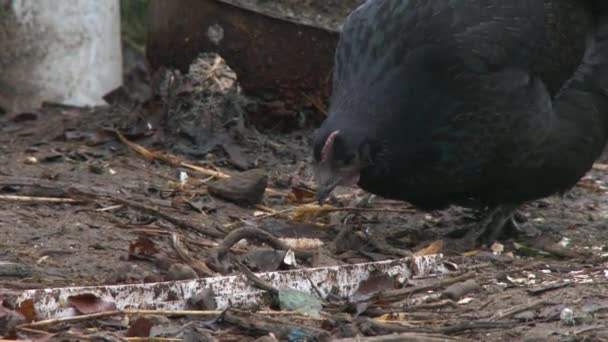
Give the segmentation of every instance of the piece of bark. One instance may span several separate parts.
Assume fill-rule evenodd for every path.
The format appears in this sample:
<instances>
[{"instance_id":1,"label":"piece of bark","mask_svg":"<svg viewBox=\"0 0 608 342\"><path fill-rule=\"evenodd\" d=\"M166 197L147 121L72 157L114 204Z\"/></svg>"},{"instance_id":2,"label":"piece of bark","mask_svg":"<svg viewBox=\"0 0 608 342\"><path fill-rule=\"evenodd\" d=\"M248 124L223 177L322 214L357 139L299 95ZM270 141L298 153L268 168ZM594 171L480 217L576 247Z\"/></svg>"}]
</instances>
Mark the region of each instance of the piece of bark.
<instances>
[{"instance_id":1,"label":"piece of bark","mask_svg":"<svg viewBox=\"0 0 608 342\"><path fill-rule=\"evenodd\" d=\"M459 283L453 284L446 288L444 292L442 293L442 297L450 299L456 301L463 297L469 293L477 290L480 288L478 283L473 279L469 279Z\"/></svg>"},{"instance_id":2,"label":"piece of bark","mask_svg":"<svg viewBox=\"0 0 608 342\"><path fill-rule=\"evenodd\" d=\"M254 205L261 202L268 182L268 178L265 172L259 169L253 169L228 178L218 180L213 182L208 185L208 190L211 195L242 205Z\"/></svg>"}]
</instances>

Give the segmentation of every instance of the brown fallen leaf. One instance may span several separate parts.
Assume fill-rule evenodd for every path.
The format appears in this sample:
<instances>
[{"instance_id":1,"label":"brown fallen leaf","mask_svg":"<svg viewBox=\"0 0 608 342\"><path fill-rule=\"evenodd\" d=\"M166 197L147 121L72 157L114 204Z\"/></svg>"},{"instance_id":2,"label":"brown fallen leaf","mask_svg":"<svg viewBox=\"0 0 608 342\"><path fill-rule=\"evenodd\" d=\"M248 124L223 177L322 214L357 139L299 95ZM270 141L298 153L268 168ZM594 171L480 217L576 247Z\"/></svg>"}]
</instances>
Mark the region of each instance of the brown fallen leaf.
<instances>
[{"instance_id":1,"label":"brown fallen leaf","mask_svg":"<svg viewBox=\"0 0 608 342\"><path fill-rule=\"evenodd\" d=\"M150 336L150 332L154 324L152 320L145 317L141 317L136 320L132 322L126 334L127 337L144 337L146 338Z\"/></svg>"},{"instance_id":2,"label":"brown fallen leaf","mask_svg":"<svg viewBox=\"0 0 608 342\"><path fill-rule=\"evenodd\" d=\"M22 315L26 322L31 322L35 320L35 311L33 301L30 299L21 302L17 308L15 308L15 311Z\"/></svg>"},{"instance_id":3,"label":"brown fallen leaf","mask_svg":"<svg viewBox=\"0 0 608 342\"><path fill-rule=\"evenodd\" d=\"M414 256L423 256L436 254L440 252L443 248L444 243L443 240L436 240L426 247L421 249L414 253Z\"/></svg>"},{"instance_id":4,"label":"brown fallen leaf","mask_svg":"<svg viewBox=\"0 0 608 342\"><path fill-rule=\"evenodd\" d=\"M315 196L314 192L310 191L310 190L299 187L292 187L292 191L288 194L287 199L288 202L293 203L298 203L298 204L314 202L315 198Z\"/></svg>"},{"instance_id":5,"label":"brown fallen leaf","mask_svg":"<svg viewBox=\"0 0 608 342\"><path fill-rule=\"evenodd\" d=\"M404 312L397 312L399 313L394 313L384 314L380 316L372 318L376 321L381 321L379 322L388 321L404 321L408 319L408 313Z\"/></svg>"},{"instance_id":6,"label":"brown fallen leaf","mask_svg":"<svg viewBox=\"0 0 608 342\"><path fill-rule=\"evenodd\" d=\"M80 294L79 295L69 296L67 300L70 305L76 309L79 313L84 314L92 314L101 312L110 311L116 310L116 305L111 302L107 302L102 300L98 297L93 294L88 293Z\"/></svg>"},{"instance_id":7,"label":"brown fallen leaf","mask_svg":"<svg viewBox=\"0 0 608 342\"><path fill-rule=\"evenodd\" d=\"M146 259L150 257L159 252L159 251L154 242L146 236L141 236L134 240L129 243L129 259Z\"/></svg>"},{"instance_id":8,"label":"brown fallen leaf","mask_svg":"<svg viewBox=\"0 0 608 342\"><path fill-rule=\"evenodd\" d=\"M350 207L336 207L325 204L321 206L316 203L309 203L293 207L290 211L289 215L292 220L312 223L314 219L328 215L329 213L341 211L344 212L359 212L363 213L367 212L388 213L388 212L409 214L416 213L415 209L405 208L372 208Z\"/></svg>"},{"instance_id":9,"label":"brown fallen leaf","mask_svg":"<svg viewBox=\"0 0 608 342\"><path fill-rule=\"evenodd\" d=\"M299 206L293 209L290 214L290 218L295 221L307 222L311 222L318 218L326 215L339 209L330 205L326 205L320 206L316 203L312 203Z\"/></svg>"}]
</instances>

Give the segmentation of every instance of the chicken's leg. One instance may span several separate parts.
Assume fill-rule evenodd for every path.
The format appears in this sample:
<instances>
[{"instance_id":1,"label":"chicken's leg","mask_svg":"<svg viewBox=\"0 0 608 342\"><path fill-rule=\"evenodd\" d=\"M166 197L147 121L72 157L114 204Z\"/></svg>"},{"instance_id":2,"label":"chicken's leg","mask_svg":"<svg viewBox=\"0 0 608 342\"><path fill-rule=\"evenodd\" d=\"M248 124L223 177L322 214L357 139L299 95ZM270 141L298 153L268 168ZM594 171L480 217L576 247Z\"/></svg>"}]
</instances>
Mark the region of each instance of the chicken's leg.
<instances>
[{"instance_id":1,"label":"chicken's leg","mask_svg":"<svg viewBox=\"0 0 608 342\"><path fill-rule=\"evenodd\" d=\"M489 244L501 237L505 229L506 225L513 221L513 215L519 205L505 204L491 208L482 220L478 223L477 228L472 230L469 234L470 237L473 234L479 242Z\"/></svg>"}]
</instances>

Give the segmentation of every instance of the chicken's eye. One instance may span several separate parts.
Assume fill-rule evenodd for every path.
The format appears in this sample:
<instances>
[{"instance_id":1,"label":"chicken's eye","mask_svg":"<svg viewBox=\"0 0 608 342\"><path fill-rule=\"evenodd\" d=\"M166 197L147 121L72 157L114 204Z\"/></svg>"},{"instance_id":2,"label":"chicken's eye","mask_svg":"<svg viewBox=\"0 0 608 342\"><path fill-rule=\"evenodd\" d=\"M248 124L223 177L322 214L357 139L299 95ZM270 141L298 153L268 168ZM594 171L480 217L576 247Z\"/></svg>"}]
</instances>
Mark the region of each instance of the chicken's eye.
<instances>
[{"instance_id":1,"label":"chicken's eye","mask_svg":"<svg viewBox=\"0 0 608 342\"><path fill-rule=\"evenodd\" d=\"M352 165L353 161L354 161L355 157L354 155L348 155L336 160L337 167L338 166L348 166Z\"/></svg>"}]
</instances>

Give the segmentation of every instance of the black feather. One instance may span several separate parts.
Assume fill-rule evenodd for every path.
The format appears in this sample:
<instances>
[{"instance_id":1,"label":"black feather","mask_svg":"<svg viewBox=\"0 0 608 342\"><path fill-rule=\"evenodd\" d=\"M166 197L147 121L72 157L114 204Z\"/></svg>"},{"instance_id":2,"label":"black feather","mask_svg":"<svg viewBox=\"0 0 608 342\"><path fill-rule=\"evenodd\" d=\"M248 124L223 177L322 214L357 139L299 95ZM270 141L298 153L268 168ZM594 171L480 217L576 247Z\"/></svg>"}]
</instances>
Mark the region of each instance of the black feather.
<instances>
[{"instance_id":1,"label":"black feather","mask_svg":"<svg viewBox=\"0 0 608 342\"><path fill-rule=\"evenodd\" d=\"M345 22L336 52L333 90L328 117L319 130L315 142L315 151L319 150L330 133L338 129L343 141L354 150L364 140L371 144L375 163L362 169L359 184L365 190L385 197L404 200L424 209L440 209L452 204L471 206L493 206L506 203L518 204L568 190L588 171L605 146L608 132L608 33L602 17L604 2L564 0L370 0L353 12Z\"/></svg>"}]
</instances>

